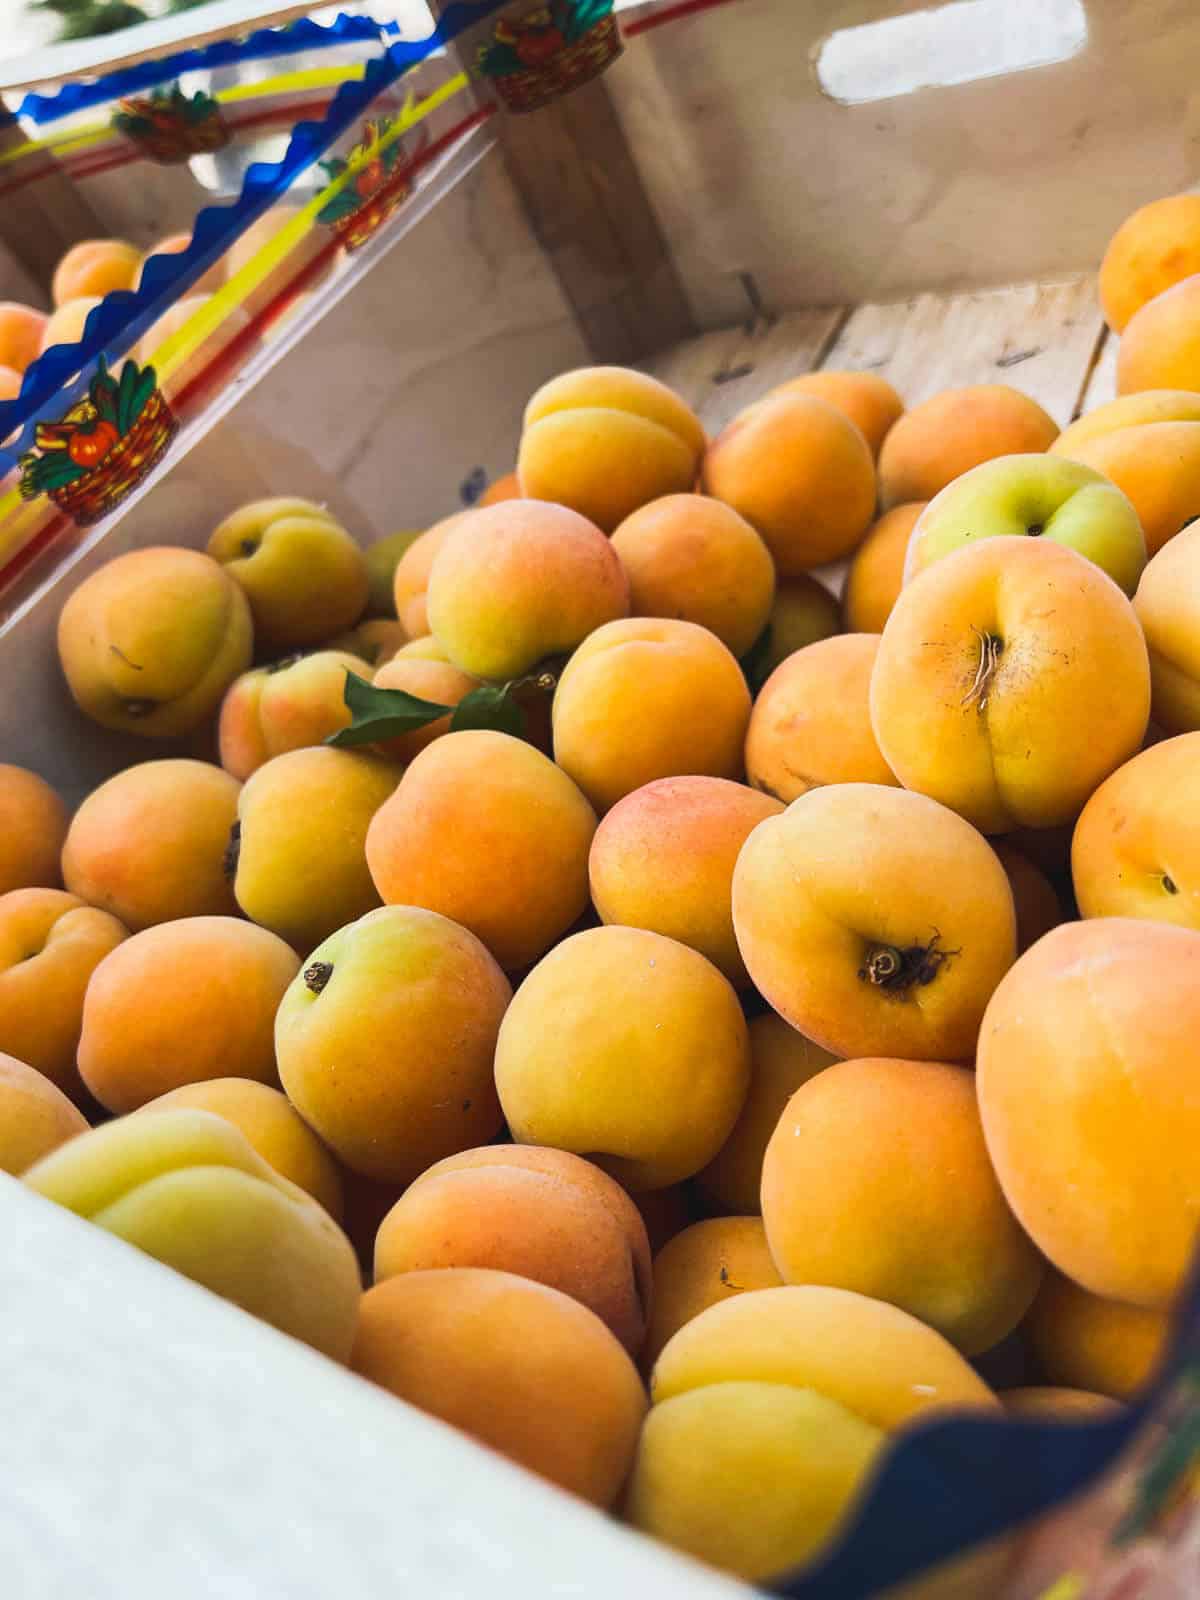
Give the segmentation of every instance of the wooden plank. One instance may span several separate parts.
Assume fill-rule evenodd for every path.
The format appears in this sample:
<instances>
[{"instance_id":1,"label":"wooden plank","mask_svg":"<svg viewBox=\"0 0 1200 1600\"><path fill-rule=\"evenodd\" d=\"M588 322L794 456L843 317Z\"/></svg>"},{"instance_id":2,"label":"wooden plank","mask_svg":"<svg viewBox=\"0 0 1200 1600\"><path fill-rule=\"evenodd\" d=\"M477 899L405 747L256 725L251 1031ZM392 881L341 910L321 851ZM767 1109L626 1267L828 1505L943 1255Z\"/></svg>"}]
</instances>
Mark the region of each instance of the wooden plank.
<instances>
[{"instance_id":1,"label":"wooden plank","mask_svg":"<svg viewBox=\"0 0 1200 1600\"><path fill-rule=\"evenodd\" d=\"M743 337L743 331L737 328L724 328L677 343L640 364L644 370L670 386L699 414L703 415L724 375L731 365L730 358Z\"/></svg>"},{"instance_id":2,"label":"wooden plank","mask_svg":"<svg viewBox=\"0 0 1200 1600\"><path fill-rule=\"evenodd\" d=\"M584 1600L653 1595L658 1600L751 1600L750 1589L643 1537L391 1396L0 1174L0 1305L4 1305L4 1493L0 1500L0 1568L10 1600L161 1600L322 1600L345 1595L361 1600L563 1597Z\"/></svg>"},{"instance_id":3,"label":"wooden plank","mask_svg":"<svg viewBox=\"0 0 1200 1600\"><path fill-rule=\"evenodd\" d=\"M1035 283L955 295L925 294L903 302L862 305L853 312L823 362L828 367L863 368L879 372L895 385L910 406L945 388L984 383L1008 383L1031 395L1064 426L1073 415L1103 327L1095 296L1094 278L1090 275L1052 283Z\"/></svg>"}]
</instances>

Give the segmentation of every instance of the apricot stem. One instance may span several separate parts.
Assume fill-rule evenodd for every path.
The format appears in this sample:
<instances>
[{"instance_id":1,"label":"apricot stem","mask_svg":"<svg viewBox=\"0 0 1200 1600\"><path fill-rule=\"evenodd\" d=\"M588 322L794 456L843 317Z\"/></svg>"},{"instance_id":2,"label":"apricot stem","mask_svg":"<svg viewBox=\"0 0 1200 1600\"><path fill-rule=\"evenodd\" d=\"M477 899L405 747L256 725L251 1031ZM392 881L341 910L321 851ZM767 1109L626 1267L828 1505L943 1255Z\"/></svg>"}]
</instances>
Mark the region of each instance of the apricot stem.
<instances>
[{"instance_id":1,"label":"apricot stem","mask_svg":"<svg viewBox=\"0 0 1200 1600\"><path fill-rule=\"evenodd\" d=\"M870 945L858 976L861 981L868 982L890 994L902 996L913 986L926 986L934 981L943 963L960 952L939 950L940 934L935 929L929 943L900 949L886 944Z\"/></svg>"},{"instance_id":2,"label":"apricot stem","mask_svg":"<svg viewBox=\"0 0 1200 1600\"><path fill-rule=\"evenodd\" d=\"M333 963L318 961L313 963L303 972L303 979L307 987L315 994L319 994L323 991L333 974L334 968Z\"/></svg>"},{"instance_id":3,"label":"apricot stem","mask_svg":"<svg viewBox=\"0 0 1200 1600\"><path fill-rule=\"evenodd\" d=\"M1003 649L1003 641L996 636L973 628L980 638L981 643L980 658L974 681L961 703L965 706L977 701L980 711L986 707L990 685Z\"/></svg>"}]
</instances>

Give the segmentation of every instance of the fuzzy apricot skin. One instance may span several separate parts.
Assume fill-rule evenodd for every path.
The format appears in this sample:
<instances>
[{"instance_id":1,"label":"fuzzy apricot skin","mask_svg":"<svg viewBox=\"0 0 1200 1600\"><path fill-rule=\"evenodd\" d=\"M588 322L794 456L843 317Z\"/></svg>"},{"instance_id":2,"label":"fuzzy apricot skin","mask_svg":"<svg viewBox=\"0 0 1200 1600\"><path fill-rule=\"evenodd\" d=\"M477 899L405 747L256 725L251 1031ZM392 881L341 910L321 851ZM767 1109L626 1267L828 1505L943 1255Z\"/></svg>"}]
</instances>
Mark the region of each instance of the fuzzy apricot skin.
<instances>
[{"instance_id":1,"label":"fuzzy apricot skin","mask_svg":"<svg viewBox=\"0 0 1200 1600\"><path fill-rule=\"evenodd\" d=\"M599 626L629 614L629 584L614 547L594 524L565 506L516 499L468 513L441 540L430 570L426 601L430 630L459 669L478 678L497 680L517 679L547 658L568 654Z\"/></svg>"},{"instance_id":2,"label":"fuzzy apricot skin","mask_svg":"<svg viewBox=\"0 0 1200 1600\"><path fill-rule=\"evenodd\" d=\"M670 619L630 618L600 626L576 649L559 679L552 710L554 759L576 782L600 815L622 798L653 779L698 774L737 780L742 774L742 748L751 705L749 689L737 661L716 636L694 623Z\"/></svg>"},{"instance_id":3,"label":"fuzzy apricot skin","mask_svg":"<svg viewBox=\"0 0 1200 1600\"><path fill-rule=\"evenodd\" d=\"M133 289L140 272L142 257L135 245L116 239L94 239L80 242L69 249L60 260L53 275L51 290L54 306L59 307L72 300L85 296L102 297L114 291Z\"/></svg>"},{"instance_id":4,"label":"fuzzy apricot skin","mask_svg":"<svg viewBox=\"0 0 1200 1600\"><path fill-rule=\"evenodd\" d=\"M1200 729L1200 522L1178 533L1148 564L1134 598L1134 608L1144 633L1149 654L1153 721L1168 733L1180 734Z\"/></svg>"},{"instance_id":5,"label":"fuzzy apricot skin","mask_svg":"<svg viewBox=\"0 0 1200 1600\"><path fill-rule=\"evenodd\" d=\"M661 1352L650 1381L652 1400L626 1497L626 1514L634 1525L709 1563L752 1581L767 1579L812 1558L841 1528L891 1434L908 1422L947 1407L996 1410L999 1403L963 1359L942 1337L898 1308L832 1287L782 1287L737 1294L685 1323Z\"/></svg>"},{"instance_id":6,"label":"fuzzy apricot skin","mask_svg":"<svg viewBox=\"0 0 1200 1600\"><path fill-rule=\"evenodd\" d=\"M86 1120L73 1104L50 1079L24 1062L0 1051L0 1172L19 1177L42 1158L88 1128Z\"/></svg>"},{"instance_id":7,"label":"fuzzy apricot skin","mask_svg":"<svg viewBox=\"0 0 1200 1600\"><path fill-rule=\"evenodd\" d=\"M378 668L372 680L377 687L401 690L431 703L453 707L480 685L480 680L464 672L453 663L443 647L431 635L407 642ZM390 760L409 763L432 742L450 731L451 713L425 725L379 743L375 747Z\"/></svg>"},{"instance_id":8,"label":"fuzzy apricot skin","mask_svg":"<svg viewBox=\"0 0 1200 1600\"><path fill-rule=\"evenodd\" d=\"M293 1105L344 1164L361 1177L383 1184L409 1184L436 1161L494 1139L502 1123L492 1070L498 1029L512 990L498 965L475 935L439 914L410 906L383 907L336 932L312 952L280 1001L275 1020L275 1043L281 1082Z\"/></svg>"},{"instance_id":9,"label":"fuzzy apricot skin","mask_svg":"<svg viewBox=\"0 0 1200 1600\"><path fill-rule=\"evenodd\" d=\"M733 870L742 844L759 821L783 811L781 802L722 778L687 776L661 779L633 791L608 812L592 840L588 867L592 900L603 922L648 929L689 945L716 965L735 987L745 987L749 981L737 947L732 921L731 892Z\"/></svg>"},{"instance_id":10,"label":"fuzzy apricot skin","mask_svg":"<svg viewBox=\"0 0 1200 1600\"><path fill-rule=\"evenodd\" d=\"M129 936L127 927L107 912L89 905L77 896L55 889L22 889L0 896L0 1049L28 1064L65 1092L75 1096L81 1087L76 1066L85 995L92 976L105 957Z\"/></svg>"},{"instance_id":11,"label":"fuzzy apricot skin","mask_svg":"<svg viewBox=\"0 0 1200 1600\"><path fill-rule=\"evenodd\" d=\"M732 985L696 951L663 936L640 929L608 926L577 933L556 946L523 981L501 1025L495 1060L495 1081L508 1125L519 1142L557 1146L586 1156L632 1191L666 1187L694 1174L712 1158L728 1136L744 1100L750 1071L746 1025Z\"/></svg>"},{"instance_id":12,"label":"fuzzy apricot skin","mask_svg":"<svg viewBox=\"0 0 1200 1600\"><path fill-rule=\"evenodd\" d=\"M272 1035L275 1012L299 964L295 953L272 933L233 917L192 917L157 925L126 939L101 961L92 975L84 1001L78 1065L88 1090L109 1110L122 1115L182 1084L234 1075L269 1083L277 1082Z\"/></svg>"},{"instance_id":13,"label":"fuzzy apricot skin","mask_svg":"<svg viewBox=\"0 0 1200 1600\"><path fill-rule=\"evenodd\" d=\"M609 534L632 512L660 496L685 492L693 486L707 438L698 419L672 390L649 376L629 369L609 366L580 369L560 375L538 389L526 407L516 473L524 496L557 503L580 513Z\"/></svg>"},{"instance_id":14,"label":"fuzzy apricot skin","mask_svg":"<svg viewBox=\"0 0 1200 1600\"><path fill-rule=\"evenodd\" d=\"M1200 390L1200 270L1170 286L1140 307L1125 326L1118 348L1116 382L1119 397L1150 389Z\"/></svg>"},{"instance_id":15,"label":"fuzzy apricot skin","mask_svg":"<svg viewBox=\"0 0 1200 1600\"><path fill-rule=\"evenodd\" d=\"M169 759L134 764L99 786L79 806L69 828L62 855L64 880L70 892L114 915L132 931L193 915L236 915L237 908L230 879L225 870L225 854L237 812L240 784L228 773L210 763L187 759Z\"/></svg>"},{"instance_id":16,"label":"fuzzy apricot skin","mask_svg":"<svg viewBox=\"0 0 1200 1600\"><path fill-rule=\"evenodd\" d=\"M173 1109L146 1116L124 1117L79 1136L41 1160L23 1176L32 1189L335 1360L345 1361L352 1345L361 1284L351 1244L324 1209L260 1158L236 1126L206 1111Z\"/></svg>"},{"instance_id":17,"label":"fuzzy apricot skin","mask_svg":"<svg viewBox=\"0 0 1200 1600\"><path fill-rule=\"evenodd\" d=\"M65 804L55 790L36 773L16 765L0 764L0 893L30 887L58 887L61 883L60 854L68 826L68 814Z\"/></svg>"},{"instance_id":18,"label":"fuzzy apricot skin","mask_svg":"<svg viewBox=\"0 0 1200 1600\"><path fill-rule=\"evenodd\" d=\"M1158 922L1108 917L1062 925L1025 953L998 985L982 1022L977 1059L977 1084L985 1134L994 1168L1014 1213L1051 1263L1090 1293L1159 1311L1168 1306L1181 1285L1195 1245L1200 1206L1200 1166L1184 1154L1200 1148L1200 1096L1195 1089L1194 1040L1200 1036L1200 933Z\"/></svg>"},{"instance_id":19,"label":"fuzzy apricot skin","mask_svg":"<svg viewBox=\"0 0 1200 1600\"><path fill-rule=\"evenodd\" d=\"M393 578L393 599L398 619L411 639L418 639L430 633L427 597L428 586L433 563L442 545L455 527L468 522L472 514L469 510L450 515L430 527L411 544L397 563Z\"/></svg>"},{"instance_id":20,"label":"fuzzy apricot skin","mask_svg":"<svg viewBox=\"0 0 1200 1600\"><path fill-rule=\"evenodd\" d=\"M841 634L808 646L785 659L769 677L756 698L747 731L745 750L747 780L752 786L786 804L821 785L851 782L893 785L897 782L878 746L870 718L870 683L881 639L875 634Z\"/></svg>"},{"instance_id":21,"label":"fuzzy apricot skin","mask_svg":"<svg viewBox=\"0 0 1200 1600\"><path fill-rule=\"evenodd\" d=\"M874 462L865 438L840 410L815 395L777 392L743 410L713 441L703 461L703 491L737 510L763 537L781 578L790 578L849 554L866 533L875 509L876 485Z\"/></svg>"},{"instance_id":22,"label":"fuzzy apricot skin","mask_svg":"<svg viewBox=\"0 0 1200 1600\"><path fill-rule=\"evenodd\" d=\"M635 1359L645 1338L652 1293L651 1257L645 1226L633 1201L618 1184L593 1164L563 1150L505 1144L469 1150L436 1163L412 1183L382 1221L375 1241L374 1264L376 1283L403 1272L456 1267L493 1268L543 1283L570 1296L598 1315Z\"/></svg>"},{"instance_id":23,"label":"fuzzy apricot skin","mask_svg":"<svg viewBox=\"0 0 1200 1600\"><path fill-rule=\"evenodd\" d=\"M1086 557L1051 541L1012 536L981 539L943 557L905 587L883 631L870 688L871 720L881 752L901 783L946 804L986 833L1003 833L1020 826L1043 829L1072 822L1095 787L1141 746L1150 711L1150 665L1145 638L1131 603L1112 580Z\"/></svg>"},{"instance_id":24,"label":"fuzzy apricot skin","mask_svg":"<svg viewBox=\"0 0 1200 1600\"><path fill-rule=\"evenodd\" d=\"M1025 1322L1026 1337L1038 1369L1046 1383L1090 1391L1118 1400L1131 1400L1149 1379L1163 1353L1169 1330L1169 1314L1098 1297L1052 1270L1048 1272Z\"/></svg>"},{"instance_id":25,"label":"fuzzy apricot skin","mask_svg":"<svg viewBox=\"0 0 1200 1600\"><path fill-rule=\"evenodd\" d=\"M241 589L217 563L195 549L154 547L120 555L82 580L63 605L58 627L58 654L70 691L80 709L106 728L151 737L174 737L195 731L214 713L230 683L250 665L253 635L249 605Z\"/></svg>"},{"instance_id":26,"label":"fuzzy apricot skin","mask_svg":"<svg viewBox=\"0 0 1200 1600\"><path fill-rule=\"evenodd\" d=\"M847 632L881 632L903 587L905 564L910 534L928 501L911 501L898 504L882 514L872 526L851 559L842 596L842 616Z\"/></svg>"},{"instance_id":27,"label":"fuzzy apricot skin","mask_svg":"<svg viewBox=\"0 0 1200 1600\"><path fill-rule=\"evenodd\" d=\"M348 672L369 680L372 670L364 658L343 650L323 650L307 656L250 671L233 682L222 703L218 725L218 742L221 764L233 777L243 782L270 759L293 750L320 744L350 723L351 716L344 699Z\"/></svg>"},{"instance_id":28,"label":"fuzzy apricot skin","mask_svg":"<svg viewBox=\"0 0 1200 1600\"><path fill-rule=\"evenodd\" d=\"M647 1399L630 1357L595 1314L554 1288L499 1270L461 1267L403 1273L375 1286L363 1298L351 1365L360 1375L470 1435L519 1464L601 1508L612 1506L628 1473Z\"/></svg>"},{"instance_id":29,"label":"fuzzy apricot skin","mask_svg":"<svg viewBox=\"0 0 1200 1600\"><path fill-rule=\"evenodd\" d=\"M1166 417L1097 432L1072 441L1064 434L1056 443L1054 451L1093 468L1115 483L1131 501L1142 524L1148 555L1152 557L1200 514L1200 394L1189 394L1191 418L1181 419ZM1147 395L1134 394L1112 404L1127 407L1160 392L1154 391ZM1171 404L1169 410L1185 409Z\"/></svg>"},{"instance_id":30,"label":"fuzzy apricot skin","mask_svg":"<svg viewBox=\"0 0 1200 1600\"><path fill-rule=\"evenodd\" d=\"M756 1216L718 1216L697 1222L674 1236L654 1258L655 1303L642 1357L645 1368L652 1368L665 1346L680 1328L713 1305L741 1293L782 1286L783 1281L772 1259L761 1218Z\"/></svg>"},{"instance_id":31,"label":"fuzzy apricot skin","mask_svg":"<svg viewBox=\"0 0 1200 1600\"><path fill-rule=\"evenodd\" d=\"M1110 240L1101 263L1097 290L1106 320L1113 331L1120 335L1141 307L1184 278L1200 271L1200 196L1186 193L1161 197L1138 208L1123 221Z\"/></svg>"},{"instance_id":32,"label":"fuzzy apricot skin","mask_svg":"<svg viewBox=\"0 0 1200 1600\"><path fill-rule=\"evenodd\" d=\"M445 735L416 757L391 796L376 810L366 834L366 861L376 890L384 903L421 906L454 920L478 936L506 970L519 969L540 958L584 912L588 897L588 854L596 825L595 812L569 776L534 747L501 731L471 729Z\"/></svg>"},{"instance_id":33,"label":"fuzzy apricot skin","mask_svg":"<svg viewBox=\"0 0 1200 1600\"><path fill-rule=\"evenodd\" d=\"M1060 432L1053 418L1030 397L1007 385L991 384L944 390L906 411L886 436L879 458L880 499L885 510L904 502L927 501L967 470L998 456L1047 450Z\"/></svg>"},{"instance_id":34,"label":"fuzzy apricot skin","mask_svg":"<svg viewBox=\"0 0 1200 1600\"><path fill-rule=\"evenodd\" d=\"M896 389L877 373L865 371L822 369L788 381L772 392L809 394L826 401L844 414L862 433L874 457L878 456L886 435L904 412L904 403Z\"/></svg>"},{"instance_id":35,"label":"fuzzy apricot skin","mask_svg":"<svg viewBox=\"0 0 1200 1600\"><path fill-rule=\"evenodd\" d=\"M831 1284L898 1305L935 1329L967 1355L978 1355L994 1346L1017 1326L1033 1299L1043 1273L1042 1260L1014 1218L991 1168L980 1122L973 1078L968 1069L937 1063L875 1058L841 1062L815 1075L789 1100L765 1153L762 1184L763 1218L772 1255L785 1282Z\"/></svg>"},{"instance_id":36,"label":"fuzzy apricot skin","mask_svg":"<svg viewBox=\"0 0 1200 1600\"><path fill-rule=\"evenodd\" d=\"M969 1061L988 999L1015 957L1016 923L1012 894L1002 866L985 839L949 809L909 791L868 784L842 784L815 789L757 828L742 848L733 880L733 916L741 952L754 985L780 1015L814 1041L841 1058L881 1055L913 1060Z\"/></svg>"}]
</instances>

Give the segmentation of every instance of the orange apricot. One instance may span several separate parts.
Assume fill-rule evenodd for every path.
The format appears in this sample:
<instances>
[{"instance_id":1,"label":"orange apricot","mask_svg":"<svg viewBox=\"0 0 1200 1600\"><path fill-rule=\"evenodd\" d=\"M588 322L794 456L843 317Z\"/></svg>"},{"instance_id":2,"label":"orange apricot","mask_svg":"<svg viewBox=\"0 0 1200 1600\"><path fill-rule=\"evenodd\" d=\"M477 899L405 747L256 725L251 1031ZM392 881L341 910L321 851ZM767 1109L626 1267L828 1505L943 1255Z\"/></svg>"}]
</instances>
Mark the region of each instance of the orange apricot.
<instances>
[{"instance_id":1,"label":"orange apricot","mask_svg":"<svg viewBox=\"0 0 1200 1600\"><path fill-rule=\"evenodd\" d=\"M1121 223L1109 242L1100 266L1098 293L1108 327L1120 335L1141 307L1181 280L1200 272L1200 195L1187 193L1162 197L1138 208Z\"/></svg>"},{"instance_id":2,"label":"orange apricot","mask_svg":"<svg viewBox=\"0 0 1200 1600\"><path fill-rule=\"evenodd\" d=\"M895 388L879 374L867 371L821 369L788 381L771 392L810 394L826 401L844 414L862 433L873 455L877 458L886 435L904 411L904 403Z\"/></svg>"},{"instance_id":3,"label":"orange apricot","mask_svg":"<svg viewBox=\"0 0 1200 1600\"><path fill-rule=\"evenodd\" d=\"M405 551L396 566L393 582L394 603L398 619L411 639L417 639L430 634L427 605L428 584L434 560L449 533L470 516L470 512L462 511L451 515L433 525L416 539Z\"/></svg>"},{"instance_id":4,"label":"orange apricot","mask_svg":"<svg viewBox=\"0 0 1200 1600\"><path fill-rule=\"evenodd\" d=\"M515 469L494 480L486 489L477 503L481 508L507 500L523 498L517 471Z\"/></svg>"},{"instance_id":5,"label":"orange apricot","mask_svg":"<svg viewBox=\"0 0 1200 1600\"><path fill-rule=\"evenodd\" d=\"M676 1235L654 1258L654 1304L642 1358L645 1366L651 1368L667 1343L679 1329L711 1306L737 1294L781 1286L783 1281L771 1257L762 1220L756 1216L727 1216L699 1221Z\"/></svg>"},{"instance_id":6,"label":"orange apricot","mask_svg":"<svg viewBox=\"0 0 1200 1600\"><path fill-rule=\"evenodd\" d=\"M766 676L788 656L807 645L829 637L841 631L839 603L825 586L809 574L778 582L768 621L769 633L760 669Z\"/></svg>"},{"instance_id":7,"label":"orange apricot","mask_svg":"<svg viewBox=\"0 0 1200 1600\"><path fill-rule=\"evenodd\" d=\"M1200 522L1178 533L1149 561L1134 597L1134 610L1143 630L1148 651L1152 693L1151 714L1154 722L1166 733L1179 734L1200 729Z\"/></svg>"},{"instance_id":8,"label":"orange apricot","mask_svg":"<svg viewBox=\"0 0 1200 1600\"><path fill-rule=\"evenodd\" d=\"M44 335L48 318L45 313L15 302L0 302L0 362L20 375L45 348Z\"/></svg>"},{"instance_id":9,"label":"orange apricot","mask_svg":"<svg viewBox=\"0 0 1200 1600\"><path fill-rule=\"evenodd\" d=\"M1177 282L1141 306L1126 325L1118 347L1116 380L1117 394L1122 396L1149 389L1200 390L1200 271Z\"/></svg>"},{"instance_id":10,"label":"orange apricot","mask_svg":"<svg viewBox=\"0 0 1200 1600\"><path fill-rule=\"evenodd\" d=\"M851 559L842 596L842 614L846 629L851 632L880 633L903 587L905 563L910 535L927 501L912 501L895 505L875 522Z\"/></svg>"},{"instance_id":11,"label":"orange apricot","mask_svg":"<svg viewBox=\"0 0 1200 1600\"><path fill-rule=\"evenodd\" d=\"M1007 875L1013 895L1017 922L1017 951L1021 954L1051 929L1066 919L1056 890L1042 869L1006 839L992 841L993 847Z\"/></svg>"},{"instance_id":12,"label":"orange apricot","mask_svg":"<svg viewBox=\"0 0 1200 1600\"><path fill-rule=\"evenodd\" d=\"M746 735L745 758L748 783L786 804L815 787L832 783L859 782L889 785L898 782L880 751L871 724L869 697L871 677L879 646L879 634L842 634L810 645L782 661L761 689L753 707Z\"/></svg>"},{"instance_id":13,"label":"orange apricot","mask_svg":"<svg viewBox=\"0 0 1200 1600\"><path fill-rule=\"evenodd\" d=\"M444 648L431 634L405 644L375 672L373 682L377 687L402 690L419 699L452 707L480 685L480 680L464 672L451 661ZM410 762L435 739L450 731L451 713L388 740L379 741L375 748L392 760Z\"/></svg>"},{"instance_id":14,"label":"orange apricot","mask_svg":"<svg viewBox=\"0 0 1200 1600\"><path fill-rule=\"evenodd\" d=\"M1042 1377L1049 1383L1084 1389L1120 1400L1130 1400L1150 1377L1164 1349L1169 1326L1166 1313L1105 1299L1089 1293L1055 1271L1048 1271L1024 1323L1030 1347Z\"/></svg>"},{"instance_id":15,"label":"orange apricot","mask_svg":"<svg viewBox=\"0 0 1200 1600\"><path fill-rule=\"evenodd\" d=\"M59 858L68 825L67 809L57 792L36 773L16 765L0 764L0 894L16 888L57 886L61 881Z\"/></svg>"},{"instance_id":16,"label":"orange apricot","mask_svg":"<svg viewBox=\"0 0 1200 1600\"><path fill-rule=\"evenodd\" d=\"M372 672L366 660L347 651L327 649L305 656L294 656L241 675L230 687L222 702L218 724L218 743L222 767L235 778L244 781L274 756L323 743L328 737L348 725L352 716L344 701L348 672L369 680Z\"/></svg>"},{"instance_id":17,"label":"orange apricot","mask_svg":"<svg viewBox=\"0 0 1200 1600\"><path fill-rule=\"evenodd\" d=\"M1150 557L1200 514L1200 420L1162 420L1103 432L1066 445L1059 453L1101 472L1123 491L1137 511ZM1200 393L1190 397L1200 403Z\"/></svg>"},{"instance_id":18,"label":"orange apricot","mask_svg":"<svg viewBox=\"0 0 1200 1600\"><path fill-rule=\"evenodd\" d=\"M96 239L82 242L71 247L60 260L53 275L51 293L55 308L85 296L101 298L113 291L132 289L137 281L141 265L141 252L133 245L118 239Z\"/></svg>"},{"instance_id":19,"label":"orange apricot","mask_svg":"<svg viewBox=\"0 0 1200 1600\"><path fill-rule=\"evenodd\" d=\"M77 344L83 340L87 320L93 310L101 304L101 298L93 296L84 296L69 300L58 306L44 322L41 332L40 354L53 347Z\"/></svg>"},{"instance_id":20,"label":"orange apricot","mask_svg":"<svg viewBox=\"0 0 1200 1600\"><path fill-rule=\"evenodd\" d=\"M528 1278L566 1293L599 1316L634 1358L645 1339L652 1283L650 1251L645 1226L633 1201L615 1181L591 1163L565 1151L524 1145L500 1145L465 1151L434 1164L412 1183L382 1221L375 1244L375 1282L410 1271L454 1267L494 1268Z\"/></svg>"},{"instance_id":21,"label":"orange apricot","mask_svg":"<svg viewBox=\"0 0 1200 1600\"><path fill-rule=\"evenodd\" d=\"M759 821L783 811L780 802L724 778L685 776L657 780L628 794L609 811L596 832L588 861L592 900L603 922L648 929L687 944L708 958L738 988L749 982L734 936L731 905L732 876L740 848Z\"/></svg>"},{"instance_id":22,"label":"orange apricot","mask_svg":"<svg viewBox=\"0 0 1200 1600\"><path fill-rule=\"evenodd\" d=\"M0 1053L0 1172L18 1177L42 1158L88 1128L87 1121L62 1091L39 1071L8 1054Z\"/></svg>"},{"instance_id":23,"label":"orange apricot","mask_svg":"<svg viewBox=\"0 0 1200 1600\"><path fill-rule=\"evenodd\" d=\"M1048 450L1060 430L1042 406L1024 393L1006 385L990 384L942 391L904 413L886 437L879 459L880 497L885 510L907 502L928 501L945 486L971 468L998 456Z\"/></svg>"}]
</instances>

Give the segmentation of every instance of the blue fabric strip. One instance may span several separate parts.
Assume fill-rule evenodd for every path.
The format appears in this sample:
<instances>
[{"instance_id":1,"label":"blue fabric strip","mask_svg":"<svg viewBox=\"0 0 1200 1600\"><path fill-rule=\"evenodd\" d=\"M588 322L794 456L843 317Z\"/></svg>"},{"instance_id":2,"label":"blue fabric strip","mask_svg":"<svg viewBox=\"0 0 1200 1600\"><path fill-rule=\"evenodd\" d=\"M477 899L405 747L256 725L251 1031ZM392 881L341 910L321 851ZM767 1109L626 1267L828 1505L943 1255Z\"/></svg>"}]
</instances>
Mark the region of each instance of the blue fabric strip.
<instances>
[{"instance_id":1,"label":"blue fabric strip","mask_svg":"<svg viewBox=\"0 0 1200 1600\"><path fill-rule=\"evenodd\" d=\"M322 120L296 123L285 155L279 163L255 163L246 172L239 198L230 205L206 207L199 212L187 250L150 259L138 290L112 292L89 314L82 339L76 344L51 347L25 371L19 396L0 404L0 440L21 428L22 436L0 450L0 476L12 468L32 438L32 428L41 420L58 420L84 393L101 353L112 367L174 302L178 300L253 222L286 194L296 176L311 165L360 119L373 99L467 28L499 9L510 0L454 0L426 40L393 42L379 58L368 63L362 80L342 84Z\"/></svg>"},{"instance_id":2,"label":"blue fabric strip","mask_svg":"<svg viewBox=\"0 0 1200 1600\"><path fill-rule=\"evenodd\" d=\"M373 19L342 14L326 27L304 17L282 28L258 30L244 38L222 40L121 69L94 80L71 82L52 95L27 94L17 113L40 126L94 106L104 104L178 77L180 73L357 42L371 42L398 31L396 22L380 24Z\"/></svg>"}]
</instances>

